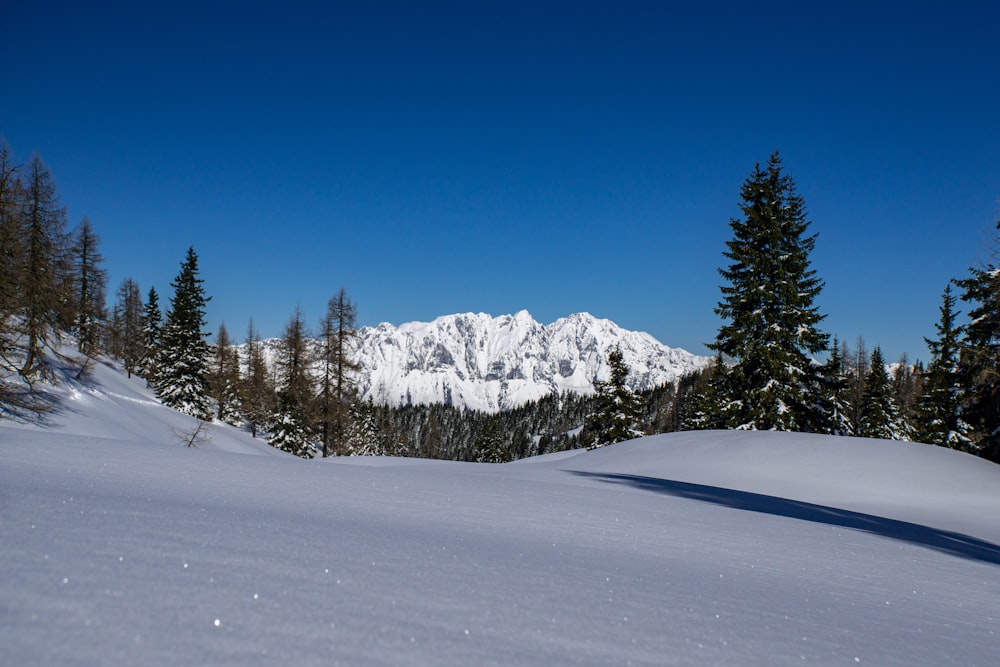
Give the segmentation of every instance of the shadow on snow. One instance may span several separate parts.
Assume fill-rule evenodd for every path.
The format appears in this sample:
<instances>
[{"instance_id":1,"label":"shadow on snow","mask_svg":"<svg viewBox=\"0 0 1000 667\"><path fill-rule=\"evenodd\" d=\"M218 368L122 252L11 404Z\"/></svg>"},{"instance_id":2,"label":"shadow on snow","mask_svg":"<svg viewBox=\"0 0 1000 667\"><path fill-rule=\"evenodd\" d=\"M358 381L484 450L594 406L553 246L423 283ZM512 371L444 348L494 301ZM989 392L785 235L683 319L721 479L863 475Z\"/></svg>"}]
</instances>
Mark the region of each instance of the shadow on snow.
<instances>
[{"instance_id":1,"label":"shadow on snow","mask_svg":"<svg viewBox=\"0 0 1000 667\"><path fill-rule=\"evenodd\" d=\"M952 555L1000 566L1000 546L971 536L898 520L799 501L749 492L665 479L634 475L569 471L576 475L683 498L687 498L738 509L853 529L934 549Z\"/></svg>"}]
</instances>

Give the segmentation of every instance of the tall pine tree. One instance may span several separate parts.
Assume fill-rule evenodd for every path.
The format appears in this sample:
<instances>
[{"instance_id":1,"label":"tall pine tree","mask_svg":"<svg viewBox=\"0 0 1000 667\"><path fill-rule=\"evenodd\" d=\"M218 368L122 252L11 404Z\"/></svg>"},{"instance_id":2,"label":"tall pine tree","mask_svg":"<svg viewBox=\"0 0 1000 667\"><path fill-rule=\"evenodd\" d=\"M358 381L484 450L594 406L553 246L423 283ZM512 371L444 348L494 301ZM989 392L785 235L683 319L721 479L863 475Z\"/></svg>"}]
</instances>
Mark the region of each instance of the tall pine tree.
<instances>
[{"instance_id":1,"label":"tall pine tree","mask_svg":"<svg viewBox=\"0 0 1000 667\"><path fill-rule=\"evenodd\" d=\"M721 287L722 299L715 310L727 323L721 327L711 347L732 363L718 367L712 383L722 412L720 421L729 428L771 430L809 430L824 419L815 413L820 402L814 393L820 385L813 376L818 372L810 356L826 349L829 337L817 328L824 317L813 304L823 285L810 267L809 255L815 244L816 235L807 235L809 225L802 197L798 195L792 178L782 173L778 152L773 153L764 169L758 164L741 189L742 219L731 219L733 236L724 255L732 263L719 273L729 283Z\"/></svg>"},{"instance_id":2,"label":"tall pine tree","mask_svg":"<svg viewBox=\"0 0 1000 667\"><path fill-rule=\"evenodd\" d=\"M917 438L922 442L966 450L971 446L971 427L961 418L960 411L964 393L961 385L959 373L959 360L960 338L964 329L955 322L959 313L955 311L956 299L949 284L943 292L939 323L935 325L937 336L934 340L925 338L932 360L924 373L923 391L917 405L918 427Z\"/></svg>"},{"instance_id":3,"label":"tall pine tree","mask_svg":"<svg viewBox=\"0 0 1000 667\"><path fill-rule=\"evenodd\" d=\"M175 292L162 330L156 381L156 390L166 405L206 421L211 420L212 416L208 398L207 367L209 347L205 339L209 335L204 331L206 303L211 299L205 295L203 280L199 278L198 259L193 247L190 247L177 277L172 284Z\"/></svg>"},{"instance_id":4,"label":"tall pine tree","mask_svg":"<svg viewBox=\"0 0 1000 667\"><path fill-rule=\"evenodd\" d=\"M960 367L961 381L967 392L961 411L963 417L975 430L974 438L976 450L987 458L1000 462L1000 266L990 263L982 267L970 269L970 277L955 282L963 291L962 300L974 305L968 312L969 321L966 327L960 355ZM992 249L994 259L1000 258L1000 245ZM1000 241L999 234L994 237L994 241ZM1000 231L1000 221L996 227Z\"/></svg>"}]
</instances>

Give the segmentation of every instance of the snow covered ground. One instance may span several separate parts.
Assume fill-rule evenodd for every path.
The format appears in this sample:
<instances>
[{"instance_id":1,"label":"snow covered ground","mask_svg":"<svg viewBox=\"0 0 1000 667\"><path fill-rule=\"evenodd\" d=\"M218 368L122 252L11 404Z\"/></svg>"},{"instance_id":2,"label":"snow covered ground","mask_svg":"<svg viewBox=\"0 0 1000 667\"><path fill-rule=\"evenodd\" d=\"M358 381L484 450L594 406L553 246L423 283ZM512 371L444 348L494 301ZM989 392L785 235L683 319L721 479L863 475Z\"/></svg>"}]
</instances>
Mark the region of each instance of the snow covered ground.
<instances>
[{"instance_id":1,"label":"snow covered ground","mask_svg":"<svg viewBox=\"0 0 1000 667\"><path fill-rule=\"evenodd\" d=\"M101 365L90 383L62 386L62 407L44 427L0 421L0 665L799 665L996 665L1000 651L1000 467L970 456L922 445L787 434L701 432L652 437L590 452L562 453L500 466L378 458L298 461L230 427L212 426L209 441L194 449L177 444L191 421L163 407L137 382Z\"/></svg>"}]
</instances>

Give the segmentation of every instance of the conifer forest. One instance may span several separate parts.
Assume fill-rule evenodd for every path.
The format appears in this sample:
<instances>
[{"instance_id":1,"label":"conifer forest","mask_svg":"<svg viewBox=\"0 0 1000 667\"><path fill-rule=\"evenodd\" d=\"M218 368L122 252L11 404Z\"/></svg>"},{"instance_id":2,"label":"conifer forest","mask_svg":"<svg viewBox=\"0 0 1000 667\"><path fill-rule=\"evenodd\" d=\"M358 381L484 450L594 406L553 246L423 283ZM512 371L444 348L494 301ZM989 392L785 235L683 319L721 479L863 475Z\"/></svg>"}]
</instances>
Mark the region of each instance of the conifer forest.
<instances>
[{"instance_id":1,"label":"conifer forest","mask_svg":"<svg viewBox=\"0 0 1000 667\"><path fill-rule=\"evenodd\" d=\"M609 353L610 380L594 382L594 394L558 393L493 414L443 404L386 405L359 398L358 377L367 371L355 360L357 306L343 288L332 295L315 329L298 308L291 314L275 354L268 359L252 319L238 338L223 323L215 333L205 330L211 296L200 274L198 251L189 247L175 276L163 276L162 286L141 286L129 277L111 289L101 250L100 223L84 217L72 229L52 175L38 154L21 163L4 140L0 145L0 419L41 418L55 407L44 386L55 376L54 367L71 368L82 378L94 364L110 359L154 389L164 404L205 421L219 420L242 428L278 448L305 458L336 455L390 455L486 462L501 462L578 447L597 447L648 434L697 429L777 430L926 442L1000 460L1000 224L983 261L925 298L940 301L938 322L927 322L928 360L886 359L877 343L870 349L862 336L849 341L823 328L825 316L816 303L825 283L812 266L809 253L823 240L807 216L805 201L776 153L753 167L735 198L741 215L729 221L732 237L720 251L720 295L714 309L722 324L709 346L716 356L708 367L647 391L630 391L625 383L629 373L619 350Z\"/></svg>"}]
</instances>

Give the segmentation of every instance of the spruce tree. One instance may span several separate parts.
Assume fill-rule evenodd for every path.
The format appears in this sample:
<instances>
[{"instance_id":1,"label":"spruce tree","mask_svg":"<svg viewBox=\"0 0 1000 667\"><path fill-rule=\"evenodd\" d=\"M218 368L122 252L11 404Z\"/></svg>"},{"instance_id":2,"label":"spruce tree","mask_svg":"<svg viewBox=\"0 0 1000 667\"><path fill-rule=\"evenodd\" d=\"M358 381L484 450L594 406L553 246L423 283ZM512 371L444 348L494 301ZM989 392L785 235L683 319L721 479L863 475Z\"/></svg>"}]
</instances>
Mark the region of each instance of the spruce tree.
<instances>
[{"instance_id":1,"label":"spruce tree","mask_svg":"<svg viewBox=\"0 0 1000 667\"><path fill-rule=\"evenodd\" d=\"M23 188L18 173L19 167L15 162L10 148L5 139L0 136L0 364L8 370L15 370L14 352L17 338L13 317L19 308L19 291L23 253L21 214L23 210Z\"/></svg>"},{"instance_id":2,"label":"spruce tree","mask_svg":"<svg viewBox=\"0 0 1000 667\"><path fill-rule=\"evenodd\" d=\"M816 414L819 419L811 430L820 433L844 436L853 435L850 417L849 383L845 373L844 353L839 341L835 336L832 342L827 362L820 367L820 371L816 376L818 384L814 389L814 394L819 402Z\"/></svg>"},{"instance_id":3,"label":"spruce tree","mask_svg":"<svg viewBox=\"0 0 1000 667\"><path fill-rule=\"evenodd\" d=\"M990 263L980 268L971 268L969 277L955 282L963 291L962 300L974 305L968 312L969 321L965 328L965 335L962 342L959 362L961 382L966 392L960 414L974 429L974 446L978 453L1000 463L1000 266ZM1000 245L992 250L994 259L1000 258ZM999 234L994 237L994 241L1000 241ZM1000 221L996 227L1000 231Z\"/></svg>"},{"instance_id":4,"label":"spruce tree","mask_svg":"<svg viewBox=\"0 0 1000 667\"><path fill-rule=\"evenodd\" d=\"M594 410L586 419L586 428L593 442L592 447L599 447L639 437L645 434L638 428L638 404L635 396L626 384L629 371L619 346L615 346L608 354L608 361L610 376L607 381L595 382L596 393Z\"/></svg>"},{"instance_id":5,"label":"spruce tree","mask_svg":"<svg viewBox=\"0 0 1000 667\"><path fill-rule=\"evenodd\" d=\"M890 440L903 440L904 434L897 407L894 400L888 374L885 367L885 362L880 348L876 346L872 353L868 375L866 379L860 431L856 434L862 437Z\"/></svg>"},{"instance_id":6,"label":"spruce tree","mask_svg":"<svg viewBox=\"0 0 1000 667\"><path fill-rule=\"evenodd\" d=\"M723 423L730 428L770 430L807 430L822 419L815 414L819 400L814 394L819 385L811 355L827 349L828 336L817 328L824 317L813 303L823 286L810 266L809 254L814 248L816 235L807 235L809 225L802 197L798 195L792 178L782 173L780 159L776 151L762 170L758 164L741 189L742 219L731 219L733 236L724 255L732 263L719 273L729 283L721 287L723 297L714 311L726 321L710 347L732 362L723 373L717 373L712 385L719 398Z\"/></svg>"},{"instance_id":7,"label":"spruce tree","mask_svg":"<svg viewBox=\"0 0 1000 667\"><path fill-rule=\"evenodd\" d=\"M156 389L164 404L206 421L212 418L208 397L207 366L209 347L205 339L208 335L205 331L205 307L211 297L206 297L202 280L199 276L197 255L191 246L177 276L172 285L175 291L161 334L161 341L157 364Z\"/></svg>"},{"instance_id":8,"label":"spruce tree","mask_svg":"<svg viewBox=\"0 0 1000 667\"><path fill-rule=\"evenodd\" d=\"M959 314L955 309L956 299L949 284L943 293L939 321L935 326L937 337L933 339L924 338L931 355L931 362L923 374L924 381L922 394L917 405L918 425L917 438L922 442L940 445L956 449L968 450L972 444L970 426L961 418L960 411L964 394L959 375L959 351L963 328L955 322Z\"/></svg>"},{"instance_id":9,"label":"spruce tree","mask_svg":"<svg viewBox=\"0 0 1000 667\"><path fill-rule=\"evenodd\" d=\"M156 376L157 360L159 353L162 324L162 316L159 305L159 298L155 287L151 287L145 304L143 321L144 325L143 334L144 340L140 365L143 376L149 381L153 380Z\"/></svg>"}]
</instances>

